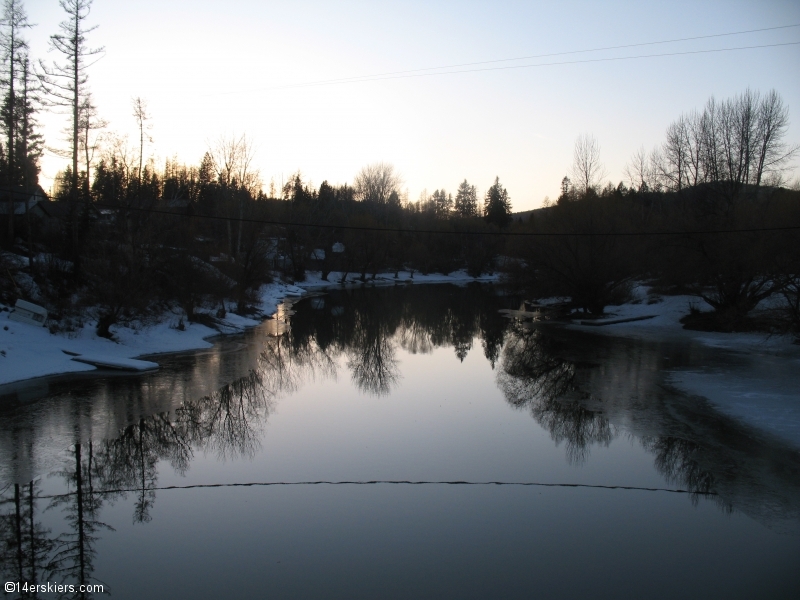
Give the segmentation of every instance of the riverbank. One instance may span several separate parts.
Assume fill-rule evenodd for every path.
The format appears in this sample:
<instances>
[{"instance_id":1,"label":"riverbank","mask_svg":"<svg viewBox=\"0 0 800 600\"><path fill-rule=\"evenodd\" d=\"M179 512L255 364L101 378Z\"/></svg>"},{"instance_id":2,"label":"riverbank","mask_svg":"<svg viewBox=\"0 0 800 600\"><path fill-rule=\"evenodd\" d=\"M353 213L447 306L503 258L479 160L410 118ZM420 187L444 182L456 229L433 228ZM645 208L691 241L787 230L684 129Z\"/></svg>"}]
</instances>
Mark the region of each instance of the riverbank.
<instances>
[{"instance_id":1,"label":"riverbank","mask_svg":"<svg viewBox=\"0 0 800 600\"><path fill-rule=\"evenodd\" d=\"M718 411L800 448L800 347L791 335L770 335L763 333L718 333L684 329L681 320L693 309L710 310L695 296L663 296L654 294L644 285L634 289L634 303L607 308L608 315L590 325L584 324L578 317L568 327L595 334L631 338L666 344L672 343L699 344L732 355L747 356L747 361L737 361L740 366L733 371L727 363L705 365L701 368L666 368L666 384L687 395L705 399ZM598 327L598 321L609 323Z\"/></svg>"},{"instance_id":2,"label":"riverbank","mask_svg":"<svg viewBox=\"0 0 800 600\"><path fill-rule=\"evenodd\" d=\"M363 283L359 281L359 274L348 274L344 282L342 273L330 273L327 282L317 273L309 272L306 280L297 285L276 281L261 288L254 318L240 316L228 311L224 318L215 318L215 327L186 321L181 310L164 312L158 319L148 323L136 322L111 327L115 340L98 337L96 333L96 320L88 317L82 327L73 331L52 334L46 327L39 327L9 320L10 306L0 313L0 385L46 376L93 371L98 367L74 359L82 357L102 357L106 360L135 367L136 363L130 360L141 356L203 349L213 346L208 339L223 334L232 334L257 325L264 319L274 314L279 304L286 299L295 299L331 288L362 286L385 286L403 284L446 283L462 284L474 281L496 281L497 275L490 275L474 278L459 270L449 275L435 274L425 275L401 271L396 278L394 273L381 273Z\"/></svg>"},{"instance_id":3,"label":"riverbank","mask_svg":"<svg viewBox=\"0 0 800 600\"><path fill-rule=\"evenodd\" d=\"M685 329L681 320L693 310L710 311L711 307L698 297L689 295L663 295L655 293L646 285L637 285L632 291L632 301L622 305L606 307L606 314L601 318L588 321L582 313L576 311L571 327L596 331L601 334L664 341L674 339L692 340L707 346L742 351L782 353L787 352L791 354L799 350L792 335L772 335L762 332L748 332L726 333ZM551 299L552 303L561 299Z\"/></svg>"}]
</instances>

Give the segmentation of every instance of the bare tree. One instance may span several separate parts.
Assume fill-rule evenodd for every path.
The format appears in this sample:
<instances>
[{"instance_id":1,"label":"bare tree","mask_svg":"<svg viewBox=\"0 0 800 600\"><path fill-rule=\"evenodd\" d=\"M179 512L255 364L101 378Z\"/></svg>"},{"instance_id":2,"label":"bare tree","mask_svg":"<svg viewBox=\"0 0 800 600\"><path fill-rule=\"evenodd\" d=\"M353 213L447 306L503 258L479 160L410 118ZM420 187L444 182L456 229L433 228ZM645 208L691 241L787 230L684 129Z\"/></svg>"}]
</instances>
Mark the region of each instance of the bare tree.
<instances>
[{"instance_id":1,"label":"bare tree","mask_svg":"<svg viewBox=\"0 0 800 600\"><path fill-rule=\"evenodd\" d=\"M244 188L252 194L256 194L261 187L260 175L259 171L253 168L253 162L255 155L255 147L253 142L247 138L246 133L239 136L221 136L209 150L214 166L220 184L231 187L239 186Z\"/></svg>"},{"instance_id":2,"label":"bare tree","mask_svg":"<svg viewBox=\"0 0 800 600\"><path fill-rule=\"evenodd\" d=\"M40 78L49 96L52 105L70 109L72 120L71 144L72 158L72 169L71 196L73 200L77 200L78 188L78 160L79 152L80 108L84 93L84 87L88 80L87 70L94 62L89 62L91 58L103 52L103 48L88 48L86 36L97 27L86 27L85 22L90 12L92 0L59 0L59 4L67 14L67 19L59 24L60 33L50 36L50 47L63 55L64 62L48 65L40 61Z\"/></svg>"},{"instance_id":3,"label":"bare tree","mask_svg":"<svg viewBox=\"0 0 800 600\"><path fill-rule=\"evenodd\" d=\"M88 198L89 189L91 186L91 177L90 168L101 140L101 134L96 132L108 126L108 121L99 118L97 108L93 103L91 93L87 93L81 102L80 108L79 129L79 145L84 155L85 165L85 194Z\"/></svg>"},{"instance_id":4,"label":"bare tree","mask_svg":"<svg viewBox=\"0 0 800 600\"><path fill-rule=\"evenodd\" d=\"M577 190L580 194L584 194L590 190L595 188L606 175L605 169L600 161L600 146L596 139L592 136L588 134L583 134L576 139L574 151L572 173L572 181Z\"/></svg>"},{"instance_id":5,"label":"bare tree","mask_svg":"<svg viewBox=\"0 0 800 600\"><path fill-rule=\"evenodd\" d=\"M356 176L354 182L356 196L359 200L373 202L379 204L388 204L393 193L399 198L400 190L404 179L396 172L392 164L384 162L378 162L362 168Z\"/></svg>"},{"instance_id":6,"label":"bare tree","mask_svg":"<svg viewBox=\"0 0 800 600\"><path fill-rule=\"evenodd\" d=\"M231 219L235 196L239 198L238 209L240 224L238 231L235 252L238 256L241 250L242 234L241 219L243 219L246 199L255 197L261 189L260 172L252 166L255 155L255 145L243 134L238 137L234 135L220 137L214 146L208 150L218 179L229 212L227 224L230 254L234 254L233 237Z\"/></svg>"},{"instance_id":7,"label":"bare tree","mask_svg":"<svg viewBox=\"0 0 800 600\"><path fill-rule=\"evenodd\" d=\"M145 133L150 127L149 123L150 116L147 110L147 104L145 100L138 96L132 99L133 115L136 120L139 131L140 144L139 149L138 179L141 183L143 156L145 140L153 142L149 135Z\"/></svg>"},{"instance_id":8,"label":"bare tree","mask_svg":"<svg viewBox=\"0 0 800 600\"><path fill-rule=\"evenodd\" d=\"M800 149L798 145L787 145L783 140L789 125L788 108L773 88L762 100L758 108L757 127L758 146L757 151L757 161L754 185L760 185L765 175L774 175L781 176L791 160Z\"/></svg>"},{"instance_id":9,"label":"bare tree","mask_svg":"<svg viewBox=\"0 0 800 600\"><path fill-rule=\"evenodd\" d=\"M658 177L666 188L676 191L705 182L723 184L732 198L746 185L761 186L767 176L772 184L780 181L800 147L786 144L784 140L788 127L788 109L776 91L772 90L763 96L749 89L738 96L719 102L711 97L701 113L694 112L682 116L668 127L665 141L656 156L655 165Z\"/></svg>"},{"instance_id":10,"label":"bare tree","mask_svg":"<svg viewBox=\"0 0 800 600\"><path fill-rule=\"evenodd\" d=\"M674 122L668 127L665 141L662 152L663 161L660 162L660 175L666 183L668 189L679 191L685 187L688 158L689 153L688 144L689 139L687 119L682 115L678 120Z\"/></svg>"},{"instance_id":11,"label":"bare tree","mask_svg":"<svg viewBox=\"0 0 800 600\"><path fill-rule=\"evenodd\" d=\"M646 191L653 188L653 175L651 167L650 158L643 145L632 155L630 161L624 168L624 173L628 180L630 187L639 191Z\"/></svg>"}]
</instances>

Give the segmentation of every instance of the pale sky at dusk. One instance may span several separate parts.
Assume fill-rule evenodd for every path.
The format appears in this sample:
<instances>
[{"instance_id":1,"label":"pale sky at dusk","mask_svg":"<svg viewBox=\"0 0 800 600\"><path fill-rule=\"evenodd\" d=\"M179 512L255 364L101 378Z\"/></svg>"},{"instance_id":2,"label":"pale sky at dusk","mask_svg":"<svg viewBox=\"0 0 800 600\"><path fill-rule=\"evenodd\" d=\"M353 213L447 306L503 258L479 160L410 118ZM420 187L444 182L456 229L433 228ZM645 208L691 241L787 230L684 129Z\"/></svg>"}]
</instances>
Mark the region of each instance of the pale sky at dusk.
<instances>
[{"instance_id":1,"label":"pale sky at dusk","mask_svg":"<svg viewBox=\"0 0 800 600\"><path fill-rule=\"evenodd\" d=\"M644 2L370 2L229 0L221 3L202 0L95 0L88 23L99 27L88 36L90 46L105 46L105 57L89 70L89 84L102 117L110 121L110 131L134 135L131 98L140 95L150 104L153 144L148 148L159 164L174 154L185 163L198 164L206 148L222 135L246 133L258 146L256 161L265 185L300 169L314 184L350 182L361 166L381 160L393 163L405 179L411 201L442 186L452 193L465 177L483 193L497 175L509 191L514 211L538 207L545 196L557 197L560 180L570 167L575 137L588 132L598 139L609 179L617 183L631 154L643 145L648 150L662 141L665 128L682 113L701 107L711 95L724 99L750 88L763 92L775 88L790 107L789 143L800 143L800 45L700 54L396 78L365 82L285 88L291 84L425 68L649 42L800 24L800 2L789 0L648 3ZM800 42L800 27L751 34L464 67L471 69ZM26 4L29 20L38 25L27 33L33 57L51 61L58 55L47 51L47 42L65 16L56 0L29 0ZM60 140L67 116L42 115L47 145L66 147ZM49 153L42 159L42 185L49 191L53 175L68 162Z\"/></svg>"}]
</instances>

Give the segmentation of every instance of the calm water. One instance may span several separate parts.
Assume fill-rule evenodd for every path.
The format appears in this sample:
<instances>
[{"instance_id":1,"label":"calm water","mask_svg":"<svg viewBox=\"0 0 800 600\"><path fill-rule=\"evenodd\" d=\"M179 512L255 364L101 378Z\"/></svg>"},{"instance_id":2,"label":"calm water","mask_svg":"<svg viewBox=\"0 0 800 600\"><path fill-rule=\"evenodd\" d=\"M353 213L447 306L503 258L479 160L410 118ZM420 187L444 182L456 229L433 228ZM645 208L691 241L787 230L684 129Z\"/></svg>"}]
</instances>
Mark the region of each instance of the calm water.
<instances>
[{"instance_id":1,"label":"calm water","mask_svg":"<svg viewBox=\"0 0 800 600\"><path fill-rule=\"evenodd\" d=\"M5 581L100 583L117 598L676 598L800 598L800 451L715 412L704 400L681 395L667 385L667 369L715 364L744 369L749 358L684 342L665 344L607 338L506 319L497 310L519 305L482 287L414 286L394 289L343 291L282 307L280 318L200 353L158 357L162 370L150 375L52 379L0 390L0 549Z\"/></svg>"}]
</instances>

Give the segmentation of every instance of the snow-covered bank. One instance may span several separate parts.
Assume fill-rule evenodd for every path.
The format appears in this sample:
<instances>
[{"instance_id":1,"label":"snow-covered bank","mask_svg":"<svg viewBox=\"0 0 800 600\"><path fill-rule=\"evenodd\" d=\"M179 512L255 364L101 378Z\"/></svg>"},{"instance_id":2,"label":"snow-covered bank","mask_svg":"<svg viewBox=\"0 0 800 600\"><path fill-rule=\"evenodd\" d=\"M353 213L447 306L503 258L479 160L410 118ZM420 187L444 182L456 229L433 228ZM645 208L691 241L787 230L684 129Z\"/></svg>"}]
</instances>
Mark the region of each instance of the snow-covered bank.
<instances>
[{"instance_id":1,"label":"snow-covered bank","mask_svg":"<svg viewBox=\"0 0 800 600\"><path fill-rule=\"evenodd\" d=\"M650 294L648 286L640 285L633 290L634 302L618 306L610 306L606 308L606 317L600 321L617 321L600 327L581 324L583 314L575 313L576 318L570 326L602 334L654 340L673 340L682 339L689 340L711 347L724 348L737 351L783 353L793 354L799 351L791 336L769 335L762 333L722 333L698 331L684 329L680 319L688 315L692 307L702 310L711 310L699 297L686 295L666 296Z\"/></svg>"},{"instance_id":2,"label":"snow-covered bank","mask_svg":"<svg viewBox=\"0 0 800 600\"><path fill-rule=\"evenodd\" d=\"M47 328L34 326L9 320L9 310L4 310L0 315L0 385L43 376L96 370L94 366L73 360L75 356L103 357L108 361L124 364L125 360L145 355L185 351L207 348L213 345L206 339L221 334L235 333L258 324L260 320L243 317L229 311L224 319L218 319L218 329L195 323L187 323L179 312L163 314L158 323L149 325L111 326L115 341L96 336L96 322L88 320L82 329L68 333L51 334ZM327 281L323 281L318 273L309 272L307 280L297 285L277 282L261 287L257 310L264 315L272 315L281 301L304 296L310 292L341 287L342 273L331 273ZM397 279L392 272L380 274L363 284L358 280L358 274L349 274L345 282L346 286L365 285L391 285L403 283L464 283L476 280L462 271L447 275L435 274L425 275L400 272ZM484 282L495 280L495 275L476 279Z\"/></svg>"},{"instance_id":3,"label":"snow-covered bank","mask_svg":"<svg viewBox=\"0 0 800 600\"><path fill-rule=\"evenodd\" d=\"M373 278L370 274L363 283L359 273L347 273L346 279L342 281L345 274L340 272L330 272L327 279L323 281L319 272L307 272L306 280L298 285L308 291L326 289L332 289L344 287L365 286L388 286L402 284L442 283L461 284L477 281L482 282L496 282L499 278L499 274L485 275L478 277L473 277L467 274L465 270L459 270L447 275L438 273L422 274L418 272L400 271L395 278L395 273L380 273Z\"/></svg>"},{"instance_id":4,"label":"snow-covered bank","mask_svg":"<svg viewBox=\"0 0 800 600\"><path fill-rule=\"evenodd\" d=\"M698 298L691 296L649 296L647 287L641 286L634 291L639 303L608 307L608 320L628 319L655 314L653 318L601 326L582 325L578 319L568 326L596 334L617 336L661 342L685 342L719 350L721 358L718 364L687 368L670 369L665 380L669 385L689 395L703 397L720 412L766 432L800 448L800 346L794 344L791 336L772 336L762 333L719 333L684 330L679 320L688 314L692 306L708 310ZM747 356L747 361L725 361L724 356Z\"/></svg>"},{"instance_id":5,"label":"snow-covered bank","mask_svg":"<svg viewBox=\"0 0 800 600\"><path fill-rule=\"evenodd\" d=\"M795 360L793 368L787 369L787 365L777 364L776 357L757 357L753 367L740 370L713 368L699 370L675 370L668 374L667 381L676 388L690 395L704 397L720 412L776 436L800 449L800 378L795 374L800 372L800 360Z\"/></svg>"}]
</instances>

